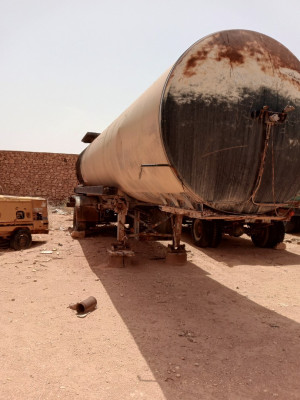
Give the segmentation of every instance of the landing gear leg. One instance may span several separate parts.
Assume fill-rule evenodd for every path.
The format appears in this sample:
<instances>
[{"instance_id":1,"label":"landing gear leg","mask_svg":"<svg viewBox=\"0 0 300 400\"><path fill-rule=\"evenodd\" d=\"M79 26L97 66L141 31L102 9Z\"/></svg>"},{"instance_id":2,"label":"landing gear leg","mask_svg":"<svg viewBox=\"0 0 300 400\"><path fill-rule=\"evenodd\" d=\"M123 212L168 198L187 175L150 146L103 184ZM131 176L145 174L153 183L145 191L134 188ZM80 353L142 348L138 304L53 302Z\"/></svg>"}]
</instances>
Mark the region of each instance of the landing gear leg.
<instances>
[{"instance_id":1,"label":"landing gear leg","mask_svg":"<svg viewBox=\"0 0 300 400\"><path fill-rule=\"evenodd\" d=\"M117 204L115 211L118 213L117 222L117 242L113 243L111 249L108 249L109 257L109 266L114 267L124 267L130 264L134 253L129 247L125 230L126 217L128 209L125 203L120 203Z\"/></svg>"},{"instance_id":2,"label":"landing gear leg","mask_svg":"<svg viewBox=\"0 0 300 400\"><path fill-rule=\"evenodd\" d=\"M172 217L172 228L173 232L172 245L168 245L166 260L167 264L173 264L182 265L186 263L187 259L187 254L185 249L185 245L180 245L181 234L182 230L182 219L183 219L182 215L176 215Z\"/></svg>"}]
</instances>

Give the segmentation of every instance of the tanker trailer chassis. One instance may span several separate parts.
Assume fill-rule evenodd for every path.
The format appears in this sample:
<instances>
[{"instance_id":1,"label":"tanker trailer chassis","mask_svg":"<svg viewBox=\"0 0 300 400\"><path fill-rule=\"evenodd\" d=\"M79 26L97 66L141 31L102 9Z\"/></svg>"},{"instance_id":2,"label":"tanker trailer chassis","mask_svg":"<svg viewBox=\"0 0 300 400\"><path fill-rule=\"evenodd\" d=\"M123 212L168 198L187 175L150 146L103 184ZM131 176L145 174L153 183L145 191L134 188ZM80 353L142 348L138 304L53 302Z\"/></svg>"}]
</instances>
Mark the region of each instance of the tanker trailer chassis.
<instances>
[{"instance_id":1,"label":"tanker trailer chassis","mask_svg":"<svg viewBox=\"0 0 300 400\"><path fill-rule=\"evenodd\" d=\"M198 247L216 247L220 244L223 234L228 234L229 236L238 237L246 233L251 239L253 243L256 247L273 248L284 240L285 230L284 222L289 221L294 214L292 209L279 208L274 211L264 214L257 215L249 214L242 215L226 214L207 208L203 207L201 211L184 209L180 208L165 206L161 206L160 209L165 212L183 215L190 221L193 240Z\"/></svg>"},{"instance_id":2,"label":"tanker trailer chassis","mask_svg":"<svg viewBox=\"0 0 300 400\"><path fill-rule=\"evenodd\" d=\"M72 238L81 238L85 236L88 231L93 229L98 225L105 224L116 223L117 229L117 241L113 243L108 251L110 258L110 264L117 266L124 266L126 261L135 255L129 246L128 239L132 238L145 241L154 240L172 240L172 244L168 245L166 258L167 262L174 264L182 264L186 262L187 257L184 245L180 244L182 228L183 215L176 213L166 213L159 209L157 205L141 202L134 199L121 192L117 188L98 186L78 186L75 190L76 195L71 198L68 205L74 207L73 227Z\"/></svg>"},{"instance_id":3,"label":"tanker trailer chassis","mask_svg":"<svg viewBox=\"0 0 300 400\"><path fill-rule=\"evenodd\" d=\"M216 247L220 244L223 234L237 237L243 234L250 236L254 245L258 247L274 247L284 239L284 226L283 221L289 220L293 216L293 211L281 208L269 213L261 215L239 215L220 213L201 204L196 204L190 209L178 207L145 203L132 198L116 188L100 186L79 186L75 188L75 194L70 205L74 207L73 237L84 237L86 233L98 225L116 223L117 229L117 239L108 251L112 266L124 266L127 260L134 256L134 252L130 249L128 239L132 238L140 240L169 240L173 243L168 245L166 260L173 264L182 264L187 261L185 246L180 243L183 223L191 225L192 236L195 244L199 247Z\"/></svg>"}]
</instances>

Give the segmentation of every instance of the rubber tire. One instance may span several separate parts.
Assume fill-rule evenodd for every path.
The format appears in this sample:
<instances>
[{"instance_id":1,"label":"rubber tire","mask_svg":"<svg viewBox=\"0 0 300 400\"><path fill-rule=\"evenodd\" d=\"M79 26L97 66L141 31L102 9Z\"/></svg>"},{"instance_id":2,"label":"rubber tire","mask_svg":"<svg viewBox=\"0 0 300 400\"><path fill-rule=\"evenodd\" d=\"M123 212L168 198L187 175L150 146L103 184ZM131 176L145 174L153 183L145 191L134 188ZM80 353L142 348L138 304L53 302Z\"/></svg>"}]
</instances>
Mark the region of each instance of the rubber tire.
<instances>
[{"instance_id":1,"label":"rubber tire","mask_svg":"<svg viewBox=\"0 0 300 400\"><path fill-rule=\"evenodd\" d=\"M14 233L10 239L10 247L15 250L19 250L26 249L30 247L32 243L32 237L30 231L27 229L18 229L18 230L14 232Z\"/></svg>"},{"instance_id":2,"label":"rubber tire","mask_svg":"<svg viewBox=\"0 0 300 400\"><path fill-rule=\"evenodd\" d=\"M290 221L285 222L285 230L287 233L291 233L297 230L297 221L296 217L293 216Z\"/></svg>"},{"instance_id":3,"label":"rubber tire","mask_svg":"<svg viewBox=\"0 0 300 400\"><path fill-rule=\"evenodd\" d=\"M212 224L211 230L212 229L211 235L210 242L209 246L214 248L218 247L222 239L222 225L221 221L210 221L208 222Z\"/></svg>"},{"instance_id":4,"label":"rubber tire","mask_svg":"<svg viewBox=\"0 0 300 400\"><path fill-rule=\"evenodd\" d=\"M296 228L296 232L300 232L300 216L297 215L295 218L296 218L296 223L297 221Z\"/></svg>"},{"instance_id":5,"label":"rubber tire","mask_svg":"<svg viewBox=\"0 0 300 400\"><path fill-rule=\"evenodd\" d=\"M270 226L263 226L258 232L254 234L251 234L251 239L253 243L256 247L260 247L263 248L268 247L268 243L270 235Z\"/></svg>"},{"instance_id":6,"label":"rubber tire","mask_svg":"<svg viewBox=\"0 0 300 400\"><path fill-rule=\"evenodd\" d=\"M204 247L208 247L210 244L210 226L208 225L208 221L198 219L194 219L193 221L192 228L192 234L193 240L196 246L204 248Z\"/></svg>"},{"instance_id":7,"label":"rubber tire","mask_svg":"<svg viewBox=\"0 0 300 400\"><path fill-rule=\"evenodd\" d=\"M222 224L218 221L211 221L196 219L194 219L192 226L192 235L195 245L202 248L207 247L216 247L220 244L222 237Z\"/></svg>"},{"instance_id":8,"label":"rubber tire","mask_svg":"<svg viewBox=\"0 0 300 400\"><path fill-rule=\"evenodd\" d=\"M78 221L77 216L77 211L76 207L74 207L73 216L73 230L76 231L86 231L87 227L87 226L86 222Z\"/></svg>"},{"instance_id":9,"label":"rubber tire","mask_svg":"<svg viewBox=\"0 0 300 400\"><path fill-rule=\"evenodd\" d=\"M298 216L293 216L290 221L284 223L285 227L285 232L289 233L298 232L300 231L300 216L296 215Z\"/></svg>"},{"instance_id":10,"label":"rubber tire","mask_svg":"<svg viewBox=\"0 0 300 400\"><path fill-rule=\"evenodd\" d=\"M273 248L279 243L283 242L285 233L285 230L284 223L280 221L276 221L271 225L261 228L260 232L251 235L252 242L253 242L256 247L267 248Z\"/></svg>"},{"instance_id":11,"label":"rubber tire","mask_svg":"<svg viewBox=\"0 0 300 400\"><path fill-rule=\"evenodd\" d=\"M269 226L269 239L266 247L272 248L276 246L279 243L283 242L285 234L285 227L283 222L281 221L277 221L272 224L274 225Z\"/></svg>"}]
</instances>

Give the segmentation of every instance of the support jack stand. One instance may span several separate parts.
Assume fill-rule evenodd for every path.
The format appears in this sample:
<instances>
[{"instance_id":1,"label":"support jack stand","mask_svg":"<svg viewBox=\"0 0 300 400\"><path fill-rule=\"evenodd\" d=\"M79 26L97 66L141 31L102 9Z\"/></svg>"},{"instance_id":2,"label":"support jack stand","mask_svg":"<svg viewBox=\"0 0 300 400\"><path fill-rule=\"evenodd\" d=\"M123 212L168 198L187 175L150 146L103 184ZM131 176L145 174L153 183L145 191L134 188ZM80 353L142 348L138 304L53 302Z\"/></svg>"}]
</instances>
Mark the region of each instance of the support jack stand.
<instances>
[{"instance_id":1,"label":"support jack stand","mask_svg":"<svg viewBox=\"0 0 300 400\"><path fill-rule=\"evenodd\" d=\"M109 257L109 261L108 266L113 267L122 268L131 264L134 255L134 252L130 249L125 232L125 222L128 209L127 205L123 202L116 202L114 210L118 214L117 225L117 242L112 243L111 249L108 249Z\"/></svg>"},{"instance_id":2,"label":"support jack stand","mask_svg":"<svg viewBox=\"0 0 300 400\"><path fill-rule=\"evenodd\" d=\"M81 231L73 230L71 233L71 237L74 239L81 239L85 238L86 234L86 232L85 231Z\"/></svg>"},{"instance_id":3,"label":"support jack stand","mask_svg":"<svg viewBox=\"0 0 300 400\"><path fill-rule=\"evenodd\" d=\"M168 245L166 257L166 262L167 264L178 265L184 265L187 261L187 253L185 249L185 245L181 245L177 248L176 249L172 246L174 245Z\"/></svg>"},{"instance_id":4,"label":"support jack stand","mask_svg":"<svg viewBox=\"0 0 300 400\"><path fill-rule=\"evenodd\" d=\"M181 245L180 243L182 227L182 217L181 215L177 215L173 217L173 241L172 245L168 245L166 258L166 262L169 264L176 265L183 265L186 263L187 259L187 254L185 249L185 245Z\"/></svg>"},{"instance_id":5,"label":"support jack stand","mask_svg":"<svg viewBox=\"0 0 300 400\"><path fill-rule=\"evenodd\" d=\"M108 249L109 257L109 261L108 266L112 267L121 268L125 267L126 266L131 265L133 257L134 257L135 253L131 250L130 249L128 244L123 242L114 242L116 243L112 243L112 245L111 249Z\"/></svg>"}]
</instances>

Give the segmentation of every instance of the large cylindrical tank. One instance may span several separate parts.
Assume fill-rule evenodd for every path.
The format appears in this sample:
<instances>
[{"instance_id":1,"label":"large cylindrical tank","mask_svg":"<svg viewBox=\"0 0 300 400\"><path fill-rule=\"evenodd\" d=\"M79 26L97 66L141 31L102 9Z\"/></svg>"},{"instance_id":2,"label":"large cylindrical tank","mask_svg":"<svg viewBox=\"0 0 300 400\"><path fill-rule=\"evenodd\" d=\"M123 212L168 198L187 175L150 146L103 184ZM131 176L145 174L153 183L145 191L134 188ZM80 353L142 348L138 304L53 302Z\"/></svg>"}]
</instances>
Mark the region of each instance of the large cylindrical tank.
<instances>
[{"instance_id":1,"label":"large cylindrical tank","mask_svg":"<svg viewBox=\"0 0 300 400\"><path fill-rule=\"evenodd\" d=\"M167 71L105 130L87 148L80 156L78 170L81 182L87 185L116 186L135 199L156 204L179 204L184 207L189 201L203 203L215 209L235 213L261 213L275 208L277 204L285 203L293 197L300 188L300 62L288 49L274 39L256 32L244 30L227 30L210 35L193 44L171 68ZM294 111L281 115L281 120L267 124L266 119L260 111L267 105L269 115L294 107Z\"/></svg>"}]
</instances>

